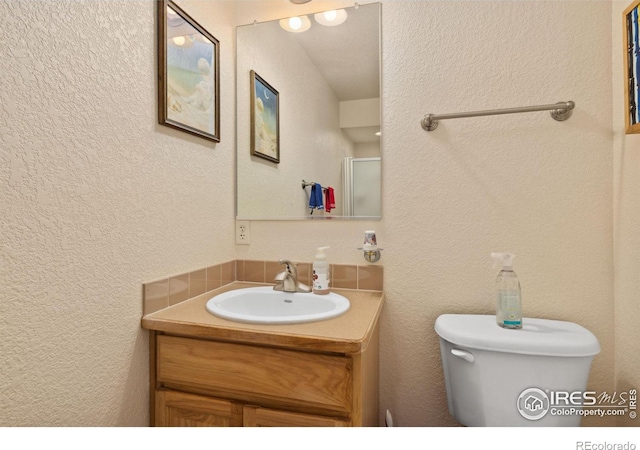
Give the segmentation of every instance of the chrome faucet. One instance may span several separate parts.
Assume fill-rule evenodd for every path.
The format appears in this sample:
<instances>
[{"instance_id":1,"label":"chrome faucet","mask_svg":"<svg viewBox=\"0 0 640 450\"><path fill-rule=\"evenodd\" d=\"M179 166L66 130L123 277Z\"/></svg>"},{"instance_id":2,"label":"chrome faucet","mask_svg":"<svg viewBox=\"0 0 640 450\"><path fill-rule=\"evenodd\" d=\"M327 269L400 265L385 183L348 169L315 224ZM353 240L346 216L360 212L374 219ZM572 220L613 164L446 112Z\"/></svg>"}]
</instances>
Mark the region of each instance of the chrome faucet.
<instances>
[{"instance_id":1,"label":"chrome faucet","mask_svg":"<svg viewBox=\"0 0 640 450\"><path fill-rule=\"evenodd\" d=\"M295 264L287 260L279 260L278 264L284 264L287 268L282 272L278 273L275 278L276 283L273 289L275 290L289 292L311 292L311 288L308 286L298 281L297 268Z\"/></svg>"}]
</instances>

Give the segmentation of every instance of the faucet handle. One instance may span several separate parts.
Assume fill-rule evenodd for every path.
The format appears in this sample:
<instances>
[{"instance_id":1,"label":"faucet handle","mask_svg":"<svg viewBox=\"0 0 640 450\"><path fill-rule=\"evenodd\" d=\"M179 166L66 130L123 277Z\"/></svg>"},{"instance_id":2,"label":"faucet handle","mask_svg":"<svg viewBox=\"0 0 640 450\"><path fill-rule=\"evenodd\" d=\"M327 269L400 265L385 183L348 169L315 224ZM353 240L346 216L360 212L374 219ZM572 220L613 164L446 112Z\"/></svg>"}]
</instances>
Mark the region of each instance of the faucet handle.
<instances>
[{"instance_id":1,"label":"faucet handle","mask_svg":"<svg viewBox=\"0 0 640 450\"><path fill-rule=\"evenodd\" d=\"M274 276L274 281L284 281L286 277L286 272L285 271L277 273L275 277Z\"/></svg>"},{"instance_id":2,"label":"faucet handle","mask_svg":"<svg viewBox=\"0 0 640 450\"><path fill-rule=\"evenodd\" d=\"M296 268L296 267L295 263L291 262L292 261L280 259L278 262L281 265L286 265L286 269L288 272L292 272L292 267L294 271Z\"/></svg>"}]
</instances>

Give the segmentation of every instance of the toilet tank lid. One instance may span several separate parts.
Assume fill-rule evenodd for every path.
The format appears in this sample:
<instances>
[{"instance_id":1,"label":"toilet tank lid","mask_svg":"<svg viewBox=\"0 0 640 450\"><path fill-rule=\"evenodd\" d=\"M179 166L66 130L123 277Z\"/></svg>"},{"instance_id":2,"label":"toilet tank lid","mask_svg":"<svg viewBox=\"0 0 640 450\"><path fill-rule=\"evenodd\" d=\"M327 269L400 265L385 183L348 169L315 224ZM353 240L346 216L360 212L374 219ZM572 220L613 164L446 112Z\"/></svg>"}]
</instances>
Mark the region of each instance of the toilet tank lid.
<instances>
[{"instance_id":1,"label":"toilet tank lid","mask_svg":"<svg viewBox=\"0 0 640 450\"><path fill-rule=\"evenodd\" d=\"M440 337L454 344L473 349L512 353L544 356L575 357L593 356L600 352L600 346L598 340L590 331L575 323L555 320L531 318L523 318L523 328L518 330L505 329L498 326L494 315L479 315L445 314L438 317L435 324L435 330Z\"/></svg>"}]
</instances>

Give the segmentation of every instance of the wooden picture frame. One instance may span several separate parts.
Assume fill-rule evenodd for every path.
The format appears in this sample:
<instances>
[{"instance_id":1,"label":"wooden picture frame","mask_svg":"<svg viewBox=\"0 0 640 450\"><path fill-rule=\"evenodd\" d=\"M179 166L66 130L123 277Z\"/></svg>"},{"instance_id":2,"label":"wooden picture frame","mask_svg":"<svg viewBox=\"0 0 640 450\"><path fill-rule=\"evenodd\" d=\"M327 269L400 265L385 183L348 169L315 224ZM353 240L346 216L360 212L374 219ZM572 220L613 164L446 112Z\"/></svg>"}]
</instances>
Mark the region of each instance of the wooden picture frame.
<instances>
[{"instance_id":1,"label":"wooden picture frame","mask_svg":"<svg viewBox=\"0 0 640 450\"><path fill-rule=\"evenodd\" d=\"M171 0L158 0L157 5L158 39L158 118L160 124L187 132L215 142L220 142L220 50L219 41Z\"/></svg>"},{"instance_id":2,"label":"wooden picture frame","mask_svg":"<svg viewBox=\"0 0 640 450\"><path fill-rule=\"evenodd\" d=\"M623 13L623 31L624 53L623 57L625 84L624 82L625 124L625 134L631 134L640 133L640 90L639 86L640 76L640 26L639 22L640 18L640 0L634 0L634 2L625 9Z\"/></svg>"},{"instance_id":3,"label":"wooden picture frame","mask_svg":"<svg viewBox=\"0 0 640 450\"><path fill-rule=\"evenodd\" d=\"M251 100L250 113L251 143L250 147L251 155L260 157L276 163L280 163L279 122L279 92L254 71L250 70L250 84Z\"/></svg>"}]
</instances>

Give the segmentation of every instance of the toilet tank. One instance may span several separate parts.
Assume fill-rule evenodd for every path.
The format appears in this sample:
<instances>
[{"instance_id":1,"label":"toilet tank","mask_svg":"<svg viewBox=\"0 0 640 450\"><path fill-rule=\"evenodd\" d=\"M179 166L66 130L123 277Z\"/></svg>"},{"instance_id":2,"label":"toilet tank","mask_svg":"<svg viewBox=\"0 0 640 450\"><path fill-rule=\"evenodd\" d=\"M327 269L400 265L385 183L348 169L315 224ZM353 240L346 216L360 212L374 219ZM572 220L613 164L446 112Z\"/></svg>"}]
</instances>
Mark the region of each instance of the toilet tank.
<instances>
[{"instance_id":1,"label":"toilet tank","mask_svg":"<svg viewBox=\"0 0 640 450\"><path fill-rule=\"evenodd\" d=\"M527 318L523 319L523 328L519 330L504 329L498 326L493 315L478 315L444 314L436 320L435 329L440 338L440 347L450 414L464 426L579 426L581 416L574 411L581 409L576 396L569 398L563 393L585 392L592 360L600 350L598 340L590 331L575 323L554 320Z\"/></svg>"}]
</instances>

